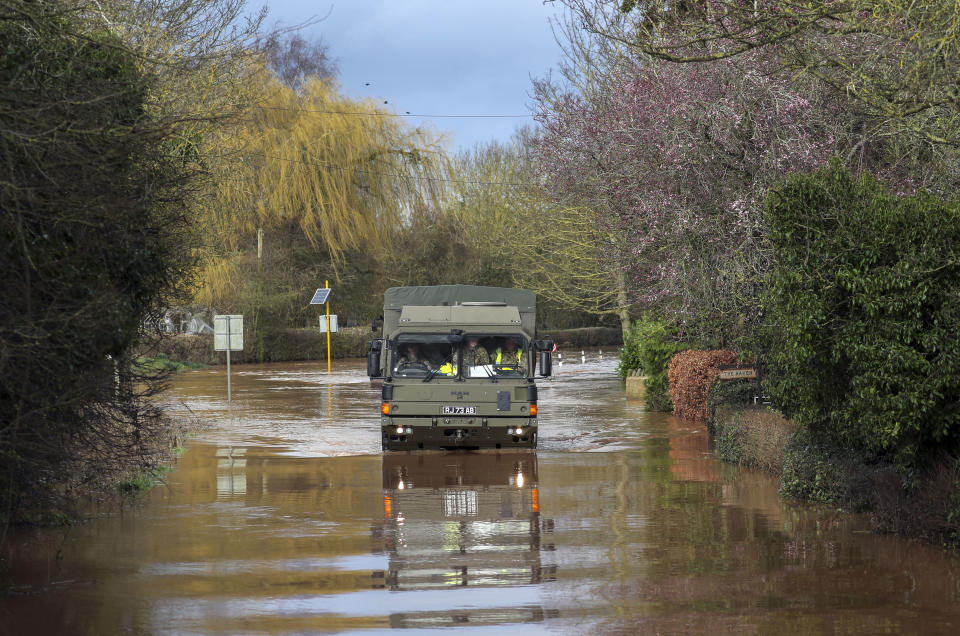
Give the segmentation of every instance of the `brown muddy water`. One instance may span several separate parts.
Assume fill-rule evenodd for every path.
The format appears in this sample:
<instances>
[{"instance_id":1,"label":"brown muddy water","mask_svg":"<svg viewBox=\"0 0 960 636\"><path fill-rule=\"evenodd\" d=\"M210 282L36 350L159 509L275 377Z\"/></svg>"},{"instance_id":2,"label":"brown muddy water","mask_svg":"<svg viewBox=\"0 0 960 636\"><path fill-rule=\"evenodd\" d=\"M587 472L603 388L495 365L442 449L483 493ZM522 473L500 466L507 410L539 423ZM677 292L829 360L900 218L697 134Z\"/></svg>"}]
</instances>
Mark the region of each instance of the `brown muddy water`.
<instances>
[{"instance_id":1,"label":"brown muddy water","mask_svg":"<svg viewBox=\"0 0 960 636\"><path fill-rule=\"evenodd\" d=\"M138 506L69 529L17 531L9 541L5 557L13 590L0 600L0 634L267 634L450 628L472 631L592 633L960 633L960 561L939 549L870 533L863 517L779 501L775 479L716 461L704 428L626 402L614 374L615 361L592 352L583 364L575 354L554 380L540 383L540 448L535 452L381 454L379 449L378 392L370 389L362 361L339 361L329 377L323 363L233 367L233 408L227 406L225 368L190 372L177 377L169 400L193 411L206 425L170 473Z\"/></svg>"}]
</instances>

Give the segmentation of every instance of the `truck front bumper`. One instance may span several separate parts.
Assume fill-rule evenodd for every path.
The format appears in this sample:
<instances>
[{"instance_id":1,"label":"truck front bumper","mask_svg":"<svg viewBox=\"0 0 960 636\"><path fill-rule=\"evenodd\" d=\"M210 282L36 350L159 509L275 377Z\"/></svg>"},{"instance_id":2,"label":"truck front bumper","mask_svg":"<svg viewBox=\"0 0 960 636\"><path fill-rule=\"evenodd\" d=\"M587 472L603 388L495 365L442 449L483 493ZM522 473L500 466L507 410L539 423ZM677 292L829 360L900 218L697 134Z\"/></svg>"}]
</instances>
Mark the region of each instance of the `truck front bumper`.
<instances>
[{"instance_id":1,"label":"truck front bumper","mask_svg":"<svg viewBox=\"0 0 960 636\"><path fill-rule=\"evenodd\" d=\"M538 434L537 419L525 417L484 418L488 421L484 425L479 418L445 418L434 425L432 418L404 417L392 417L382 419L382 450L426 450L536 448Z\"/></svg>"}]
</instances>

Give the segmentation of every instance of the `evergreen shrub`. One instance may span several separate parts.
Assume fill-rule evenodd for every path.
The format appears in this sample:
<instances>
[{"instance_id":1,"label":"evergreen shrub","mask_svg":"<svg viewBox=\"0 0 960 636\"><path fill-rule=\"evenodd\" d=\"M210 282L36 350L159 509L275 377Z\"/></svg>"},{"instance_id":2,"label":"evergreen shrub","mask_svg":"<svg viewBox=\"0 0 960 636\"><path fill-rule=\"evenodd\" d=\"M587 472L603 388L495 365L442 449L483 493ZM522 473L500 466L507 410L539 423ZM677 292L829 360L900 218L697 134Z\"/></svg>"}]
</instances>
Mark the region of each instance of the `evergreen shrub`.
<instances>
[{"instance_id":1,"label":"evergreen shrub","mask_svg":"<svg viewBox=\"0 0 960 636\"><path fill-rule=\"evenodd\" d=\"M94 490L131 471L149 470L164 458L173 427L155 398L163 385L163 373L144 373L131 361L130 348L149 335L141 327L167 300L185 295L192 284L190 274L199 243L190 226L193 213L187 209L195 167L170 149L181 133L175 122L156 119L157 104L152 89L158 78L144 72L144 60L111 31L104 30L76 3L9 0L0 14L0 163L4 166L0 199L0 423L0 544L6 522L73 517L80 493Z\"/></svg>"},{"instance_id":2,"label":"evergreen shrub","mask_svg":"<svg viewBox=\"0 0 960 636\"><path fill-rule=\"evenodd\" d=\"M760 385L757 380L745 379L726 381L714 381L709 389L707 398L708 414L708 429L713 433L712 427L715 417L717 406L743 407L755 404L755 399L762 394Z\"/></svg>"},{"instance_id":3,"label":"evergreen shrub","mask_svg":"<svg viewBox=\"0 0 960 636\"><path fill-rule=\"evenodd\" d=\"M781 496L798 500L835 505L851 511L862 512L875 509L878 483L895 475L889 463L866 464L850 456L848 449L843 448L805 428L798 427L785 444L779 491Z\"/></svg>"},{"instance_id":4,"label":"evergreen shrub","mask_svg":"<svg viewBox=\"0 0 960 636\"><path fill-rule=\"evenodd\" d=\"M956 450L960 428L960 306L960 207L957 202L945 203L925 193L909 197L896 196L868 175L856 179L836 161L812 174L793 177L769 193L766 214L775 259L763 300L768 371L765 385L776 406L788 417L830 443L859 455L861 460L890 459L904 471L934 449Z\"/></svg>"},{"instance_id":5,"label":"evergreen shrub","mask_svg":"<svg viewBox=\"0 0 960 636\"><path fill-rule=\"evenodd\" d=\"M618 372L621 378L626 378L631 371L639 370L646 378L644 382L645 392L645 402L647 410L668 411L673 409L670 397L668 382L668 366L672 357L678 352L688 349L692 346L679 341L677 333L663 320L645 316L634 323L621 351Z\"/></svg>"}]
</instances>

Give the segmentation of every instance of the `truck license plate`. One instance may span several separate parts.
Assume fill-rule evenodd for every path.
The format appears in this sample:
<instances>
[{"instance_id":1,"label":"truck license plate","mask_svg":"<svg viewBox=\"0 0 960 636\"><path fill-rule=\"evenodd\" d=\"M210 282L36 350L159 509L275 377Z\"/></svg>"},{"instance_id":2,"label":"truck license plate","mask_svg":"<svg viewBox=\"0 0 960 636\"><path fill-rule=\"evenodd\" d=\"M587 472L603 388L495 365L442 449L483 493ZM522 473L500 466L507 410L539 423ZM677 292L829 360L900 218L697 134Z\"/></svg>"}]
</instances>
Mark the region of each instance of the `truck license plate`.
<instances>
[{"instance_id":1,"label":"truck license plate","mask_svg":"<svg viewBox=\"0 0 960 636\"><path fill-rule=\"evenodd\" d=\"M442 414L446 415L449 414L476 414L478 408L474 406L442 406Z\"/></svg>"}]
</instances>

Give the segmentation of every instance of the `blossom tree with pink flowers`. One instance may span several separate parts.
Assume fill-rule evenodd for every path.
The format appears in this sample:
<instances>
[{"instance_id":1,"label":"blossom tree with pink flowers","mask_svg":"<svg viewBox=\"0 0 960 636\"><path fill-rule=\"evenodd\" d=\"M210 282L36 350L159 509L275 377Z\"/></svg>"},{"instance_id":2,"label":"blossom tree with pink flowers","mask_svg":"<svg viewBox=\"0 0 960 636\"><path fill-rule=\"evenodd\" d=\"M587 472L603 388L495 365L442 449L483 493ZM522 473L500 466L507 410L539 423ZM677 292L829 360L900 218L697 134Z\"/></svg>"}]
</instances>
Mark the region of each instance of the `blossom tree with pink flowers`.
<instances>
[{"instance_id":1,"label":"blossom tree with pink flowers","mask_svg":"<svg viewBox=\"0 0 960 636\"><path fill-rule=\"evenodd\" d=\"M589 207L606 232L623 238L615 250L603 245L604 255L628 274L628 285L642 310L654 306L682 324L692 339L724 343L747 337L759 314L759 294L769 257L763 220L763 199L768 188L789 173L810 171L838 154L856 169L868 169L905 191L936 185L947 188L936 162L916 163L917 147L899 148L896 139L885 137L883 125L858 110L855 103L817 84L778 74L777 58L765 49L709 64L674 64L622 56L594 66L588 91L573 80L565 91L546 81L535 84L536 115L542 129L534 147L543 186L554 200ZM941 158L944 150L927 150Z\"/></svg>"}]
</instances>

